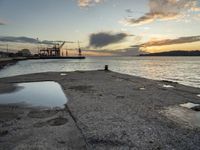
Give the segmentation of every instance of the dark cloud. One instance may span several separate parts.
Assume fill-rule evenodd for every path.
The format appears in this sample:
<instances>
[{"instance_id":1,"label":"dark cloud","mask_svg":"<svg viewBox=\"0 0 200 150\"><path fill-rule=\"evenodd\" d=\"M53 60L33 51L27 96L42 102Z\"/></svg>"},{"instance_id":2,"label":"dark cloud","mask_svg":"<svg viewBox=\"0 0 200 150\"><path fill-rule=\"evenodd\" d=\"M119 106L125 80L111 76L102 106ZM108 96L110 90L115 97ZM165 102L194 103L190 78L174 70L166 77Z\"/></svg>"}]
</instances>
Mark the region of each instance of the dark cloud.
<instances>
[{"instance_id":1,"label":"dark cloud","mask_svg":"<svg viewBox=\"0 0 200 150\"><path fill-rule=\"evenodd\" d=\"M93 53L91 52L97 53L103 56L103 55L107 56L106 55L110 56L108 55L117 56L136 56L140 54L141 53L140 49L140 45L132 45L134 46L129 46L131 47L123 49L111 50L106 50L108 49L104 50L106 49L99 50L93 49L95 50L90 49L92 50L84 50L84 52L86 52Z\"/></svg>"},{"instance_id":2,"label":"dark cloud","mask_svg":"<svg viewBox=\"0 0 200 150\"><path fill-rule=\"evenodd\" d=\"M140 48L140 46L136 45L132 46L129 47L129 48L118 50L115 52L115 55L120 56L136 56L140 54L141 53Z\"/></svg>"},{"instance_id":3,"label":"dark cloud","mask_svg":"<svg viewBox=\"0 0 200 150\"><path fill-rule=\"evenodd\" d=\"M39 41L40 44L55 45L53 44L57 43L61 43L65 41L61 41L60 40L56 41L43 40L44 41ZM69 44L78 43L76 42L70 41L66 41L64 42L67 43L71 43Z\"/></svg>"},{"instance_id":4,"label":"dark cloud","mask_svg":"<svg viewBox=\"0 0 200 150\"><path fill-rule=\"evenodd\" d=\"M100 32L98 33L94 33L90 35L90 43L89 43L91 47L95 47L98 48L96 47L100 48L111 44L117 43L123 41L126 37L131 36L125 33L116 33L104 32Z\"/></svg>"},{"instance_id":5,"label":"dark cloud","mask_svg":"<svg viewBox=\"0 0 200 150\"><path fill-rule=\"evenodd\" d=\"M38 43L38 40L36 39L25 37L15 37L7 36L5 37L0 37L0 41L3 42L10 42L25 43Z\"/></svg>"},{"instance_id":6,"label":"dark cloud","mask_svg":"<svg viewBox=\"0 0 200 150\"><path fill-rule=\"evenodd\" d=\"M183 11L184 12L186 13L190 11L198 11L199 9L199 7L197 5L197 0L149 0L149 12L146 13L142 16L136 19L134 18L127 18L121 22L127 25L139 25L144 24L155 21L156 20L162 20L177 19L184 15Z\"/></svg>"},{"instance_id":7,"label":"dark cloud","mask_svg":"<svg viewBox=\"0 0 200 150\"><path fill-rule=\"evenodd\" d=\"M52 45L56 43L60 43L64 41L58 41L60 40L54 41L45 40L41 41L36 38L24 37L18 37L6 36L4 37L0 37L0 42L8 42L23 43L37 44L39 43L41 44ZM66 43L76 43L71 41L70 41L66 41Z\"/></svg>"},{"instance_id":8,"label":"dark cloud","mask_svg":"<svg viewBox=\"0 0 200 150\"><path fill-rule=\"evenodd\" d=\"M154 41L150 41L143 44L141 44L141 48L142 47L158 46L169 45L178 44L189 43L196 42L200 41L200 36L190 36L188 37L182 37L175 39L169 39Z\"/></svg>"},{"instance_id":9,"label":"dark cloud","mask_svg":"<svg viewBox=\"0 0 200 150\"><path fill-rule=\"evenodd\" d=\"M0 25L6 25L6 23L0 20Z\"/></svg>"}]
</instances>

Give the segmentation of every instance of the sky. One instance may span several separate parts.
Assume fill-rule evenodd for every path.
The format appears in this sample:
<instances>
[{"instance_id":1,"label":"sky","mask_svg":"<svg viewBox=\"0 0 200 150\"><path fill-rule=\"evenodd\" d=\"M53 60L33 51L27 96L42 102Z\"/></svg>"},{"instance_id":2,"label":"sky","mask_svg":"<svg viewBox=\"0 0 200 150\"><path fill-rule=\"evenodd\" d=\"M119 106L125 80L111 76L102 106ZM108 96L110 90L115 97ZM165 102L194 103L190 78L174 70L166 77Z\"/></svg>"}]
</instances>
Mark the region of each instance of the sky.
<instances>
[{"instance_id":1,"label":"sky","mask_svg":"<svg viewBox=\"0 0 200 150\"><path fill-rule=\"evenodd\" d=\"M25 48L29 48L33 52L37 52L38 49L51 46L51 44L60 41L68 41L63 48L71 50L71 53L76 53L72 51L77 48L77 41L80 41L80 44L86 55L104 56L109 55L126 56L130 56L148 52L149 53L176 50L200 50L200 0L0 0L0 50L5 50L8 44L10 52Z\"/></svg>"}]
</instances>

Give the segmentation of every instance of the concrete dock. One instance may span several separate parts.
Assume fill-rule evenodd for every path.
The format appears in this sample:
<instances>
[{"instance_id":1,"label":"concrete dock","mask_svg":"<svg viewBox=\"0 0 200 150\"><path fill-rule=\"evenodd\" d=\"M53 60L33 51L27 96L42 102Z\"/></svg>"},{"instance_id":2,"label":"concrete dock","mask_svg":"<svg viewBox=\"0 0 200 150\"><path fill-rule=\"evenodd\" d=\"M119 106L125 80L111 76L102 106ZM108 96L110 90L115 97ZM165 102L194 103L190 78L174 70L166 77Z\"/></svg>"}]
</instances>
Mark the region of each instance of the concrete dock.
<instances>
[{"instance_id":1,"label":"concrete dock","mask_svg":"<svg viewBox=\"0 0 200 150\"><path fill-rule=\"evenodd\" d=\"M152 150L173 150L196 150L200 149L200 129L197 122L193 124L188 118L181 118L168 111L171 108L179 108L176 110L184 110L185 112L198 113L186 108L181 108L180 105L188 102L200 104L200 97L196 96L200 94L200 89L186 86L171 82L165 81L156 81L133 76L125 75L109 71L77 71L75 72L66 72L63 74L54 72L42 73L18 76L0 79L0 93L8 93L16 90L15 84L23 82L50 81L58 82L62 87L65 94L69 100L64 109L55 108L53 109L31 108L19 104L7 105L0 105L0 149L5 150L9 149L19 150L23 149L30 150L34 149L45 150L79 150L83 149L92 150Z\"/></svg>"}]
</instances>

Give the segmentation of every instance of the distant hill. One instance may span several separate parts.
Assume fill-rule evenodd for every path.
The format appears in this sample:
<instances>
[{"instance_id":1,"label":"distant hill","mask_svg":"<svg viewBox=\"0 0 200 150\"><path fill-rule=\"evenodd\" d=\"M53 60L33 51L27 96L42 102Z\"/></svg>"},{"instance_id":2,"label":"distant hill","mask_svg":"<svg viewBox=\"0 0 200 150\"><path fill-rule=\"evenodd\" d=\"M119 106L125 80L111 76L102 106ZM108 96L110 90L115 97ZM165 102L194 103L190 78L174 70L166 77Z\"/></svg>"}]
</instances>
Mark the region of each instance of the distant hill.
<instances>
[{"instance_id":1,"label":"distant hill","mask_svg":"<svg viewBox=\"0 0 200 150\"><path fill-rule=\"evenodd\" d=\"M176 50L178 51L173 51L163 52L155 53L141 54L138 56L200 56L200 50L190 51L186 51Z\"/></svg>"}]
</instances>

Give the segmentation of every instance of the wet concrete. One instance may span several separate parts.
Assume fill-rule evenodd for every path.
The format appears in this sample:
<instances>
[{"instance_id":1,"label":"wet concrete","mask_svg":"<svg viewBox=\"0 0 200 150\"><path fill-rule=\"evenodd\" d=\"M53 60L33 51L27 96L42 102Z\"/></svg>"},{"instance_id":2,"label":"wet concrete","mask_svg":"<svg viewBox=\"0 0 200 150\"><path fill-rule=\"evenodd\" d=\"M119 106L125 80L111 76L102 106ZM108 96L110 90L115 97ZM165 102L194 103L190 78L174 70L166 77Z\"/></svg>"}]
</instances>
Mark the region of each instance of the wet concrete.
<instances>
[{"instance_id":1,"label":"wet concrete","mask_svg":"<svg viewBox=\"0 0 200 150\"><path fill-rule=\"evenodd\" d=\"M189 109L179 106L188 102L200 104L200 97L196 97L199 93L200 89L184 86L177 83L169 83L165 81L156 81L133 76L125 75L107 71L94 71L82 72L78 72L66 72L67 76L61 76L60 73L46 73L26 75L0 79L0 87L4 84L10 84L23 82L54 81L60 83L69 100L65 108L63 109L42 110L38 108L29 108L18 106L1 106L0 113L1 119L0 124L1 128L0 135L1 148L14 149L92 149L102 150L107 149L136 149L140 150L153 149L164 149L168 150L175 149L179 150L188 149L200 149L200 130L196 123L188 124L167 111L169 108L180 107L185 110ZM169 85L174 88L163 87L163 85ZM0 92L5 92L2 87Z\"/></svg>"}]
</instances>

